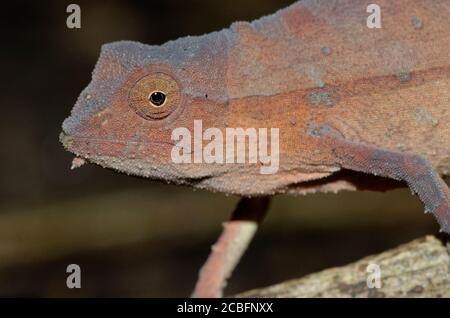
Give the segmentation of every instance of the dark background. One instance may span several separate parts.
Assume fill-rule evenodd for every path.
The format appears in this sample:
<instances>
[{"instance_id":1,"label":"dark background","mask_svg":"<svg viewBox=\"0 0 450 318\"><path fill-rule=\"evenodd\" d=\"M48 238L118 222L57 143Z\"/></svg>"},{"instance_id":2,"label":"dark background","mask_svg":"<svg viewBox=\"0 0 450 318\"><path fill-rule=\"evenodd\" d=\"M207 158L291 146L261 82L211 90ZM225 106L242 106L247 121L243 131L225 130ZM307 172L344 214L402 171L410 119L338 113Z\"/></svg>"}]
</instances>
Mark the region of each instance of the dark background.
<instances>
[{"instance_id":1,"label":"dark background","mask_svg":"<svg viewBox=\"0 0 450 318\"><path fill-rule=\"evenodd\" d=\"M226 220L237 201L237 197L192 190L126 176L91 165L70 172L71 155L64 151L58 140L61 124L68 115L79 93L88 83L102 44L117 40L133 40L157 45L182 36L202 34L227 27L235 20L250 20L275 11L293 2L286 0L172 1L76 1L81 7L82 29L66 28L66 7L71 1L15 1L2 5L1 93L0 140L0 296L87 296L144 296L155 297L188 296L193 287L199 269L221 229L221 222ZM270 284L297 277L329 267L342 265L437 230L433 217L423 215L422 205L407 189L383 193L362 192L312 195L296 197L276 196L266 221L230 282L228 294ZM66 289L66 266L72 263L80 264L82 271L82 290Z\"/></svg>"}]
</instances>

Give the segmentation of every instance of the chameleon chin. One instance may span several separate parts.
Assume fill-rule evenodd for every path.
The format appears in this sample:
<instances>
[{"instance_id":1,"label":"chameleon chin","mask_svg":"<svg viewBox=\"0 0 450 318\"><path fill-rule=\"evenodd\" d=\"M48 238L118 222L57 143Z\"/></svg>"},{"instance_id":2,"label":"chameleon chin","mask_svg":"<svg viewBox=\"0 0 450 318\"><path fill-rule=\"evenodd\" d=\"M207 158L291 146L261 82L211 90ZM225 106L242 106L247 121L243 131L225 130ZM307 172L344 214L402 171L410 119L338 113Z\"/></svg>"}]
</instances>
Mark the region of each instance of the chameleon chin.
<instances>
[{"instance_id":1,"label":"chameleon chin","mask_svg":"<svg viewBox=\"0 0 450 318\"><path fill-rule=\"evenodd\" d=\"M378 176L394 180L410 188L436 220L441 231L450 234L450 190L441 177L450 172L450 65L448 55L450 51L450 1L436 0L423 5L422 1L400 0L380 0L376 2L382 9L382 29L368 28L365 22L366 1L342 0L343 5L335 6L326 1L306 0L250 23L238 22L223 30L200 36L182 38L157 46L125 41L103 45L91 82L80 95L69 117L64 121L61 140L65 148L76 155L73 167L79 166L86 160L124 173L186 185L207 190L242 195L241 200L201 271L193 297L221 297L226 282L255 233L269 206L270 196L280 193L298 193L361 189L359 185L341 177L343 170L360 173L360 183L370 188L369 178ZM229 127L252 129L276 127L279 131L278 168L274 174L261 174L259 162L246 161L230 164L226 162L204 162L202 154L195 156L195 148L205 146ZM195 122L201 120L204 129L214 128L216 133L192 139L193 160L179 163L170 156L175 144L172 135L177 126L193 132ZM242 142L237 143L248 154L252 144ZM420 17L420 29L411 23L411 16Z\"/></svg>"}]
</instances>

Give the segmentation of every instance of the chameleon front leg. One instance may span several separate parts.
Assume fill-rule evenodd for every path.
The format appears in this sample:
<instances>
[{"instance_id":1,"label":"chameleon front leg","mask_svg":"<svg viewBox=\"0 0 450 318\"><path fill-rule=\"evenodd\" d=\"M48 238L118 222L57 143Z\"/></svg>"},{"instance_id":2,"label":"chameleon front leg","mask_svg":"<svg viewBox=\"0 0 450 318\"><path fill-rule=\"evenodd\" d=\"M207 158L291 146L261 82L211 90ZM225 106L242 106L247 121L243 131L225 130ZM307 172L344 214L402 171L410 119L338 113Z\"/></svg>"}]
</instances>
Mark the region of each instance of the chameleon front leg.
<instances>
[{"instance_id":1,"label":"chameleon front leg","mask_svg":"<svg viewBox=\"0 0 450 318\"><path fill-rule=\"evenodd\" d=\"M348 141L343 138L331 135L321 136L321 138L331 150L336 164L342 168L371 174L406 182L413 193L417 195L424 205L426 212L431 212L437 220L443 232L450 234L450 190L438 173L436 173L430 163L420 155L391 151L367 145Z\"/></svg>"},{"instance_id":2,"label":"chameleon front leg","mask_svg":"<svg viewBox=\"0 0 450 318\"><path fill-rule=\"evenodd\" d=\"M223 224L223 230L217 242L213 245L212 250L206 262L201 269L199 275L192 297L197 298L217 298L222 297L227 280L231 275L255 234L258 227L265 215L268 209L270 201L270 197L261 197L257 198L242 198L238 204L229 221Z\"/></svg>"}]
</instances>

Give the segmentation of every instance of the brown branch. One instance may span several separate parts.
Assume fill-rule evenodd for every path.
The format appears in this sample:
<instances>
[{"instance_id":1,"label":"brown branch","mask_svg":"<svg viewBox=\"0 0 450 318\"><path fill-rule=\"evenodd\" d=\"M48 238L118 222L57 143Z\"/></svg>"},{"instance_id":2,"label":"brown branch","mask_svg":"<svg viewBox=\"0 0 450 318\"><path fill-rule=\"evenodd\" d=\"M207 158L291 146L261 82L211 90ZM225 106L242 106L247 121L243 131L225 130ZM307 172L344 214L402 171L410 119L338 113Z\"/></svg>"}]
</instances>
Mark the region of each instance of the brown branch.
<instances>
[{"instance_id":1,"label":"brown branch","mask_svg":"<svg viewBox=\"0 0 450 318\"><path fill-rule=\"evenodd\" d=\"M351 264L341 267L333 268L309 275L303 278L288 281L268 287L253 290L237 295L239 297L450 297L450 260L447 248L440 240L433 236L426 236L377 255L370 256ZM367 266L372 263L379 265L381 272L381 288L367 288L367 282L368 275Z\"/></svg>"}]
</instances>

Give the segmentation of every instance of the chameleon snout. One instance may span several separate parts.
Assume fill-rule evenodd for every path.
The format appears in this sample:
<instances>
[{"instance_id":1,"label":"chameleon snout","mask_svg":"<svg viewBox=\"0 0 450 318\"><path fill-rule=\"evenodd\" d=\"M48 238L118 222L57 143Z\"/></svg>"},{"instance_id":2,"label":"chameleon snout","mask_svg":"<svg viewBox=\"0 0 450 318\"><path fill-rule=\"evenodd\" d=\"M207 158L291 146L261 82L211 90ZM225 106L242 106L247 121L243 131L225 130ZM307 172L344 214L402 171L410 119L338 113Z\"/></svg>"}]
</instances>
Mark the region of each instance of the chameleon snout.
<instances>
[{"instance_id":1,"label":"chameleon snout","mask_svg":"<svg viewBox=\"0 0 450 318\"><path fill-rule=\"evenodd\" d=\"M59 137L59 139L64 148L68 151L71 151L71 147L73 143L73 137L69 135L63 130L60 134Z\"/></svg>"}]
</instances>

